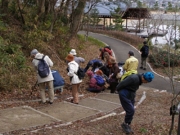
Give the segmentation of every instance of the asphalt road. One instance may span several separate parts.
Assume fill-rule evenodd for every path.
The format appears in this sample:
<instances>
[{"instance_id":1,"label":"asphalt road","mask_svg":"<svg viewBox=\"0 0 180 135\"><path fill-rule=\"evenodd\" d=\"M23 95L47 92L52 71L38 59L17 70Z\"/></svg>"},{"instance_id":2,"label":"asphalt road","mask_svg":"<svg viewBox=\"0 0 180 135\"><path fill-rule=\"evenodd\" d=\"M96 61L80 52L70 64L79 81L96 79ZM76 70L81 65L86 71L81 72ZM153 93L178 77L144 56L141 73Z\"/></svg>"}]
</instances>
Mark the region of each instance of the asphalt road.
<instances>
[{"instance_id":1,"label":"asphalt road","mask_svg":"<svg viewBox=\"0 0 180 135\"><path fill-rule=\"evenodd\" d=\"M119 40L105 35L94 33L89 32L89 36L90 36L101 41L110 46L113 50L115 55L118 62L125 62L128 57L128 54L129 50L133 50L136 58L139 60L139 68L140 66L140 55L139 50L138 50L129 44ZM147 70L146 71L139 69L138 68L138 73L142 73L148 71L152 71L155 73L155 77L153 81L152 82L147 84L143 84L143 86L154 88L160 90L167 90L168 92L172 92L172 91L169 79L163 77L154 72L153 69L149 66L147 66ZM178 92L180 89L180 84L179 82L175 82L174 84L175 92ZM85 34L82 31L77 34Z\"/></svg>"}]
</instances>

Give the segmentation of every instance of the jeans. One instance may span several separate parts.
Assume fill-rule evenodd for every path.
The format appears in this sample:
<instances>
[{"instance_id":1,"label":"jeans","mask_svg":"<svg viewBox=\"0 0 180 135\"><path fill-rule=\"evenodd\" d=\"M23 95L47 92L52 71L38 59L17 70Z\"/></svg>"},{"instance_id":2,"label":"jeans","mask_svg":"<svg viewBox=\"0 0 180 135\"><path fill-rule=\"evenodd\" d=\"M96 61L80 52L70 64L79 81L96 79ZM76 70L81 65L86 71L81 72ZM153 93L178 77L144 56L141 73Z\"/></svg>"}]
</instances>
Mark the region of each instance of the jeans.
<instances>
[{"instance_id":1,"label":"jeans","mask_svg":"<svg viewBox=\"0 0 180 135\"><path fill-rule=\"evenodd\" d=\"M125 117L124 122L130 125L133 118L135 112L134 105L135 101L134 98L128 98L131 97L131 92L125 89L123 89L119 91L119 96L121 104L126 113Z\"/></svg>"}]
</instances>

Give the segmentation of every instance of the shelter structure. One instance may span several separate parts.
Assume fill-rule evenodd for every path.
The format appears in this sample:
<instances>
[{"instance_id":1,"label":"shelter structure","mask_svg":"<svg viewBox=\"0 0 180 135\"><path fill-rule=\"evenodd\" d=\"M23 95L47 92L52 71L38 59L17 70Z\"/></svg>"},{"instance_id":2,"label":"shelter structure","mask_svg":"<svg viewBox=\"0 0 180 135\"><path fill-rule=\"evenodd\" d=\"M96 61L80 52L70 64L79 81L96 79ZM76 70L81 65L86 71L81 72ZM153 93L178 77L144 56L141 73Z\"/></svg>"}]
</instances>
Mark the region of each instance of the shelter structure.
<instances>
[{"instance_id":1,"label":"shelter structure","mask_svg":"<svg viewBox=\"0 0 180 135\"><path fill-rule=\"evenodd\" d=\"M123 17L121 18L126 20L126 30L127 28L128 20L131 20L129 19L134 20L138 20L138 31L140 32L141 27L140 22L142 18L143 20L143 28L144 30L144 22L145 22L144 20L146 19L150 19L151 17L151 15L148 9L146 8L127 8L125 12L122 12L121 16Z\"/></svg>"}]
</instances>

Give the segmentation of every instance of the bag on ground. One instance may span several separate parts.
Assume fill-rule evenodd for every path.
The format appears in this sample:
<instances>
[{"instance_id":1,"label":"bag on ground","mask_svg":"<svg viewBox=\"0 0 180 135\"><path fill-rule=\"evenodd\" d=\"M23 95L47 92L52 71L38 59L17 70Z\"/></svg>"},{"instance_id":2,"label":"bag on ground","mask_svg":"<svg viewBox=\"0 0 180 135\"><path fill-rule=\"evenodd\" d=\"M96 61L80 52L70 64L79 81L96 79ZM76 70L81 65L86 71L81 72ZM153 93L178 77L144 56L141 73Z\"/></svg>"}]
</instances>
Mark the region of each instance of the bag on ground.
<instances>
[{"instance_id":1,"label":"bag on ground","mask_svg":"<svg viewBox=\"0 0 180 135\"><path fill-rule=\"evenodd\" d=\"M85 73L83 68L79 67L77 73L77 75L80 80L84 78L85 77Z\"/></svg>"},{"instance_id":2,"label":"bag on ground","mask_svg":"<svg viewBox=\"0 0 180 135\"><path fill-rule=\"evenodd\" d=\"M50 72L49 66L48 65L44 59L45 55L41 58L43 59L36 59L39 60L38 67L37 66L38 73L41 78L44 78L48 76Z\"/></svg>"},{"instance_id":3,"label":"bag on ground","mask_svg":"<svg viewBox=\"0 0 180 135\"><path fill-rule=\"evenodd\" d=\"M97 83L95 83L99 86L101 86L105 85L105 80L103 79L104 78L98 75L95 75L94 78L96 79Z\"/></svg>"},{"instance_id":4,"label":"bag on ground","mask_svg":"<svg viewBox=\"0 0 180 135\"><path fill-rule=\"evenodd\" d=\"M62 77L57 70L51 70L52 74L54 78L53 82L54 88L59 86L63 86L65 83L64 79Z\"/></svg>"}]
</instances>

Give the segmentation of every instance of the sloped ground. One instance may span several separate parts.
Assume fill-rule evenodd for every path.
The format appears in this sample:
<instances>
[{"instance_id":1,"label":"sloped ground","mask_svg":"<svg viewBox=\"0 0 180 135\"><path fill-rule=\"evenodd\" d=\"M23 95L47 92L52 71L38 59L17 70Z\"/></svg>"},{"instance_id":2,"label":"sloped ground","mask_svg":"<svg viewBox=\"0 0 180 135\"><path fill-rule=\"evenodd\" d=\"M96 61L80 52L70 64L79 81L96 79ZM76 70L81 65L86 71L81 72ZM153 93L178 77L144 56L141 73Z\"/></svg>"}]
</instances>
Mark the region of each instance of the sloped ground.
<instances>
[{"instance_id":1,"label":"sloped ground","mask_svg":"<svg viewBox=\"0 0 180 135\"><path fill-rule=\"evenodd\" d=\"M144 134L149 135L167 135L170 128L171 121L171 117L169 114L169 110L171 102L172 96L171 94L167 93L154 92L151 88L146 89L146 98L144 102L137 107L136 111L132 125L131 125L135 135L140 135ZM36 134L40 135L44 134L51 135L123 135L122 129L121 129L120 125L123 121L124 117L124 114L120 115L116 115L97 121L91 123L89 119L87 120L82 120L74 122L72 125L64 126L59 126L59 123L52 123L47 125L34 127L34 128L18 130L19 131L14 131L10 133L5 133L8 134L18 135L21 134ZM37 102L28 102L32 100L39 99L39 95L38 91L26 90L20 92L15 90L10 93L1 93L0 98L0 109L11 108L17 106L27 105L36 108L38 108L47 105L42 105ZM60 64L54 66L60 71L61 75L65 78L66 82L63 94L55 93L58 98L55 102L60 102L66 99L71 96L71 88L68 83L69 83L69 79L66 74L66 63L62 60ZM99 53L99 47L94 46L93 44L87 43L82 50L77 53L86 59L86 63L82 65L84 67L90 59L97 57ZM86 77L81 85L81 89L80 94L85 94L83 98L92 97L97 94L87 92L86 90L88 78ZM76 49L76 44L79 44L75 41L72 41L71 47ZM176 115L175 120L175 124L174 128L177 129L177 122L178 118ZM118 109L114 111L118 113L123 111L122 109L118 110ZM58 63L57 58L53 58L53 61ZM137 96L141 96L138 93L142 91L138 91ZM174 130L172 134L177 134Z\"/></svg>"},{"instance_id":2,"label":"sloped ground","mask_svg":"<svg viewBox=\"0 0 180 135\"><path fill-rule=\"evenodd\" d=\"M169 108L170 104L169 99L171 99L172 95L168 93L162 91L158 91L150 88L145 87L141 87L138 91L137 93L136 100L136 111L134 117L134 119L131 126L134 131L134 135L144 135L142 134L151 135L168 135L168 134L170 127L171 121L171 117L169 114ZM90 117L80 120L76 121L69 125L64 125L60 122L53 123L44 125L45 126L39 126L27 129L23 129L7 133L4 134L11 134L15 135L24 134L22 135L29 134L43 135L41 134L52 135L121 135L125 134L123 133L120 125L123 121L124 117L123 109L121 107L109 113L107 118L102 118L100 115ZM145 92L146 98L141 104L137 105L144 92ZM177 115L175 118L175 124L174 128L177 129L178 117ZM173 134L173 135L177 134L175 130L174 129ZM97 118L101 118L103 119L99 120L95 119Z\"/></svg>"}]
</instances>

